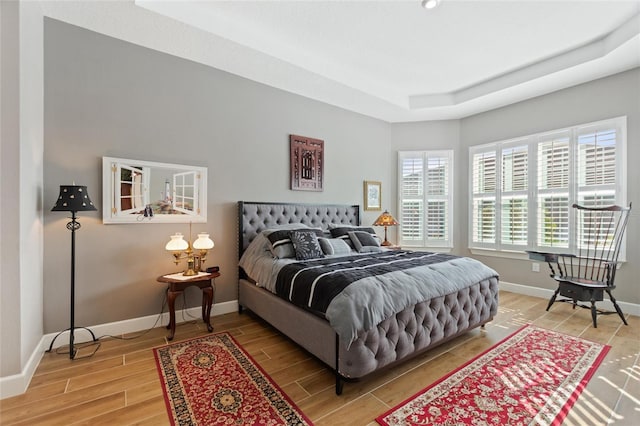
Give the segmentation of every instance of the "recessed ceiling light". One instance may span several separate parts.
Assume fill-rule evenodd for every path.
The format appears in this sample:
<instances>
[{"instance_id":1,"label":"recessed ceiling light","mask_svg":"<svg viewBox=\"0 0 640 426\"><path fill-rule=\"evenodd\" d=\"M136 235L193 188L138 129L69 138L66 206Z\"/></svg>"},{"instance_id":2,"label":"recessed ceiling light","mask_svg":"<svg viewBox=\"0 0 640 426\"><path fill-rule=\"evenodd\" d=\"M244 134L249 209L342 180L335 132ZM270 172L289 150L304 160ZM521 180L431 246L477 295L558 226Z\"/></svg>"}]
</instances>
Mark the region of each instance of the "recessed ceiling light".
<instances>
[{"instance_id":1,"label":"recessed ceiling light","mask_svg":"<svg viewBox=\"0 0 640 426\"><path fill-rule=\"evenodd\" d=\"M441 0L422 0L421 5L426 9L432 9L436 7L440 4Z\"/></svg>"}]
</instances>

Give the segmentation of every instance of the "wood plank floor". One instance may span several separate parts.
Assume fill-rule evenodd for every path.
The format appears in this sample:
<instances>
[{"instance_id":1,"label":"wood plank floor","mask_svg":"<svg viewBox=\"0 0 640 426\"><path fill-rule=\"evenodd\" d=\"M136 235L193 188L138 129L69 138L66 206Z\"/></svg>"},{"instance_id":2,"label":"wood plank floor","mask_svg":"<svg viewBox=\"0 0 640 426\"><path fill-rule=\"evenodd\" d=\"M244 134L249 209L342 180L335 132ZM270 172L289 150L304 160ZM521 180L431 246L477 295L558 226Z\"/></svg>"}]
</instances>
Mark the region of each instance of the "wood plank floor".
<instances>
[{"instance_id":1,"label":"wood plank floor","mask_svg":"<svg viewBox=\"0 0 640 426\"><path fill-rule=\"evenodd\" d=\"M580 309L572 310L569 304L556 303L550 312L545 312L546 300L501 291L499 314L484 330L477 329L402 365L355 383L346 383L343 395L335 396L333 375L325 366L252 314L228 314L213 318L215 331L229 331L316 425L373 425L375 417L404 400L528 323L611 345L611 350L565 421L564 425L640 425L640 317L628 316L629 326L624 326L616 315L600 316L597 330L592 327L589 310ZM166 328L159 327L131 340L105 339L94 357L70 361L66 355L45 354L26 393L0 401L0 424L5 425L54 425L61 424L122 425L169 425L159 380L151 348L165 344ZM207 334L202 322L192 321L177 326L175 341ZM92 348L86 348L80 354L87 353Z\"/></svg>"}]
</instances>

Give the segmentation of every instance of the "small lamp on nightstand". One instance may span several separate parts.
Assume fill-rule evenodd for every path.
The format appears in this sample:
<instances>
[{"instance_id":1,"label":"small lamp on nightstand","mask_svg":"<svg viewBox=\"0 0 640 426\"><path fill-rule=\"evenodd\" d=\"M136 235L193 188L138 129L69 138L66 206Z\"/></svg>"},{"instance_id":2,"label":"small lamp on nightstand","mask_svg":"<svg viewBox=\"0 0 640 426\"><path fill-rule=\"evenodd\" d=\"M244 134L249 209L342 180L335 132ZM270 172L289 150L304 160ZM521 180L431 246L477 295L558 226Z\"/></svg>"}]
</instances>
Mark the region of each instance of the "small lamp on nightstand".
<instances>
[{"instance_id":1,"label":"small lamp on nightstand","mask_svg":"<svg viewBox=\"0 0 640 426\"><path fill-rule=\"evenodd\" d=\"M384 246L389 246L394 245L388 241L387 236L387 226L396 226L400 224L386 209L376 220L373 224L373 226L384 226L385 235L384 236L384 240L381 245Z\"/></svg>"},{"instance_id":2,"label":"small lamp on nightstand","mask_svg":"<svg viewBox=\"0 0 640 426\"><path fill-rule=\"evenodd\" d=\"M197 275L206 259L207 252L214 247L214 243L209 237L209 233L199 233L197 239L191 244L191 225L190 223L189 242L185 241L181 232L170 236L170 241L165 245L165 250L172 252L177 266L181 259L187 259L187 268L182 275L186 276L192 276Z\"/></svg>"}]
</instances>

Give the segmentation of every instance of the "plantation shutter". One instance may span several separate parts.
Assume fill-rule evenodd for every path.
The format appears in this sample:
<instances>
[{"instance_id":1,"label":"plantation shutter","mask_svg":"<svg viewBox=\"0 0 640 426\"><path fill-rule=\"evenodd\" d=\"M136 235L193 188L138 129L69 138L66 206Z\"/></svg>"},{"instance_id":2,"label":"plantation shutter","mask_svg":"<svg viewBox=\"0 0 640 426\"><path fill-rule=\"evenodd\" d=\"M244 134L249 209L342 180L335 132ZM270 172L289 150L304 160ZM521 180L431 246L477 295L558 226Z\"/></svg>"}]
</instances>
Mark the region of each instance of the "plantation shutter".
<instances>
[{"instance_id":1,"label":"plantation shutter","mask_svg":"<svg viewBox=\"0 0 640 426\"><path fill-rule=\"evenodd\" d=\"M616 150L617 132L614 127L579 128L577 136L578 142L578 163L577 167L578 183L578 203L585 206L597 207L615 204L616 194ZM602 226L604 224L578 223L578 246L582 246L597 233L593 226ZM601 241L599 245L604 246L607 242Z\"/></svg>"},{"instance_id":2,"label":"plantation shutter","mask_svg":"<svg viewBox=\"0 0 640 426\"><path fill-rule=\"evenodd\" d=\"M503 245L526 246L528 241L528 147L526 144L503 148L502 153L501 206L501 241Z\"/></svg>"},{"instance_id":3,"label":"plantation shutter","mask_svg":"<svg viewBox=\"0 0 640 426\"><path fill-rule=\"evenodd\" d=\"M570 134L569 131L543 136L537 146L538 157L537 180L538 197L537 202L538 206L537 215L538 220L537 233L537 243L539 247L569 247L569 228L570 166Z\"/></svg>"},{"instance_id":4,"label":"plantation shutter","mask_svg":"<svg viewBox=\"0 0 640 426\"><path fill-rule=\"evenodd\" d=\"M479 152L472 152L471 158L472 182L472 242L480 246L485 243L492 244L496 243L496 194L497 188L496 184L497 178L496 150L488 150Z\"/></svg>"},{"instance_id":5,"label":"plantation shutter","mask_svg":"<svg viewBox=\"0 0 640 426\"><path fill-rule=\"evenodd\" d=\"M616 147L617 133L614 127L598 127L594 129L584 128L578 130L577 138L578 142L577 171L578 179L578 203L590 206L598 206L609 205L615 203L616 167Z\"/></svg>"},{"instance_id":6,"label":"plantation shutter","mask_svg":"<svg viewBox=\"0 0 640 426\"><path fill-rule=\"evenodd\" d=\"M401 230L400 239L402 245L412 245L417 246L421 245L424 239L424 157L421 152L399 152L399 168L401 172L400 205L400 216Z\"/></svg>"},{"instance_id":7,"label":"plantation shutter","mask_svg":"<svg viewBox=\"0 0 640 426\"><path fill-rule=\"evenodd\" d=\"M449 242L450 228L449 210L451 206L450 195L451 188L450 182L452 163L452 156L445 153L431 153L427 152L427 176L426 180L427 184L426 198L427 206L427 245L436 246L442 245Z\"/></svg>"},{"instance_id":8,"label":"plantation shutter","mask_svg":"<svg viewBox=\"0 0 640 426\"><path fill-rule=\"evenodd\" d=\"M402 246L425 247L451 247L452 242L451 233L452 208L453 151L415 151L413 152L399 152L400 212L400 242Z\"/></svg>"}]
</instances>

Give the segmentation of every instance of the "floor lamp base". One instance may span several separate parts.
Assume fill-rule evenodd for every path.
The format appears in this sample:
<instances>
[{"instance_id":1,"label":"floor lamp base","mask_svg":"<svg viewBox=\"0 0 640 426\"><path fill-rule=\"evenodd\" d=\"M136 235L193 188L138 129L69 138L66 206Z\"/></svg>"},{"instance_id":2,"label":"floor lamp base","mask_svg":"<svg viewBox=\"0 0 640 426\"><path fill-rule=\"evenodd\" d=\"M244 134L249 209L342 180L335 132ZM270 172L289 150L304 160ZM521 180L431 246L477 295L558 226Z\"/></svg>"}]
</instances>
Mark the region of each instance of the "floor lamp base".
<instances>
[{"instance_id":1,"label":"floor lamp base","mask_svg":"<svg viewBox=\"0 0 640 426\"><path fill-rule=\"evenodd\" d=\"M78 357L78 359L90 357L94 355L100 347L100 343L93 332L93 331L88 328L84 327L74 327L74 334L76 330L83 329L89 332L92 338L91 342L83 342L78 345L74 344L73 347L73 351L67 352L60 352L56 351L56 353L65 354L70 354L70 359L76 359L76 355L78 351L78 349L87 346L86 343L90 343L95 346L95 349L89 354ZM69 328L58 333L53 339L47 351L45 352L52 352L54 343L59 336L66 332L72 330ZM59 347L62 348L63 346Z\"/></svg>"}]
</instances>

